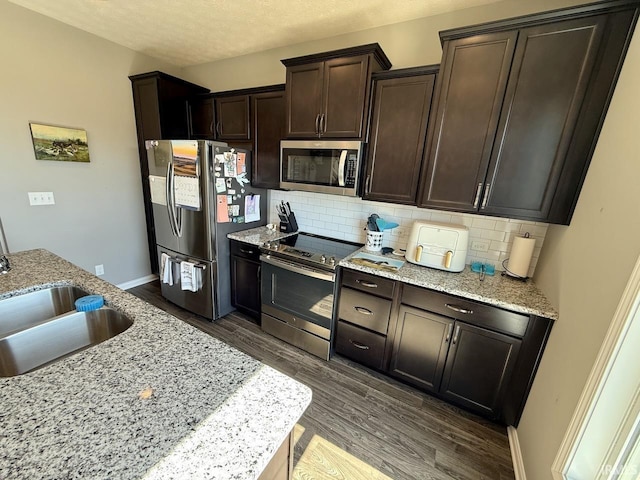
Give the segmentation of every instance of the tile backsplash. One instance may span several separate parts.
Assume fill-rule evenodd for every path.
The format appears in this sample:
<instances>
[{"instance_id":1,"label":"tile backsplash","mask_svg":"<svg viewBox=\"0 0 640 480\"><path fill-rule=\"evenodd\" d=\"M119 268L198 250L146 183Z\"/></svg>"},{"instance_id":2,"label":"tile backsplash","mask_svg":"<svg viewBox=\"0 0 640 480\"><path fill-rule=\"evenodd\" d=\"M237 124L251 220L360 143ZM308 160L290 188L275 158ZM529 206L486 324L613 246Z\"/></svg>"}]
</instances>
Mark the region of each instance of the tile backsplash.
<instances>
[{"instance_id":1,"label":"tile backsplash","mask_svg":"<svg viewBox=\"0 0 640 480\"><path fill-rule=\"evenodd\" d=\"M529 276L533 275L549 224L536 222L432 210L408 206L368 201L357 198L305 192L270 190L268 221L277 225L279 221L275 207L281 200L288 201L296 216L300 231L361 243L365 242L365 227L367 218L374 212L385 220L399 223L398 227L384 232L383 245L397 249L402 249L406 247L413 221L418 220L462 224L468 227L470 232L469 247L474 240L478 240L489 246L487 252L474 251L469 248L466 263L478 261L494 264L497 270L503 270L502 262L508 258L514 237L527 232L537 240L529 270Z\"/></svg>"}]
</instances>

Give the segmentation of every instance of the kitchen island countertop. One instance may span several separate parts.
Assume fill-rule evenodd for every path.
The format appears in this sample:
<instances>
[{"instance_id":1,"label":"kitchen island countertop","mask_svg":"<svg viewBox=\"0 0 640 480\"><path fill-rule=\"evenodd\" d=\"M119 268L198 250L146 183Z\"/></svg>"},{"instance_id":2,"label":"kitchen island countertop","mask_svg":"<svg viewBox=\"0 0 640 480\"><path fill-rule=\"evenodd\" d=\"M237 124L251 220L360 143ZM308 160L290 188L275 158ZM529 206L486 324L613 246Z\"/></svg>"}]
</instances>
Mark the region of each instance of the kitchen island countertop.
<instances>
[{"instance_id":1,"label":"kitchen island countertop","mask_svg":"<svg viewBox=\"0 0 640 480\"><path fill-rule=\"evenodd\" d=\"M135 322L129 329L111 339L27 374L0 379L0 470L2 478L159 478L257 479L311 401L311 391L307 387L212 337L45 250L34 250L8 255L13 270L0 277L0 299L52 286L75 285L89 293L103 295L107 305L129 316ZM154 389L151 398L141 399L139 393L148 388Z\"/></svg>"},{"instance_id":2,"label":"kitchen island countertop","mask_svg":"<svg viewBox=\"0 0 640 480\"><path fill-rule=\"evenodd\" d=\"M341 267L376 275L409 284L481 302L508 310L557 320L558 314L554 308L531 280L523 281L504 276L498 271L492 276L486 275L483 281L479 281L479 274L472 271L468 264L462 272L456 273L430 268L410 263L401 257L391 256L394 260L404 260L404 265L394 272L382 270L361 265L349 260L362 251L372 255L382 256L380 252L371 252L363 248L342 260L337 264Z\"/></svg>"}]
</instances>

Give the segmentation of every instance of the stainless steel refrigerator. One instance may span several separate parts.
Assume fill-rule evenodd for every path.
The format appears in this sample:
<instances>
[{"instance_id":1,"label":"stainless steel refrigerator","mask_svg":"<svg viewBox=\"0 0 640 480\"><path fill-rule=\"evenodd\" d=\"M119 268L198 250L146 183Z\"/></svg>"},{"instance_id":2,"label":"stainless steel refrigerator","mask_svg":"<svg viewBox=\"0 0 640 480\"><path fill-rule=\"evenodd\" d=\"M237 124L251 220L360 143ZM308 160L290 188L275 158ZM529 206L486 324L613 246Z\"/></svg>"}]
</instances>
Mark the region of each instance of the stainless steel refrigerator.
<instances>
[{"instance_id":1,"label":"stainless steel refrigerator","mask_svg":"<svg viewBox=\"0 0 640 480\"><path fill-rule=\"evenodd\" d=\"M224 143L200 140L158 140L146 142L149 168L149 178L162 294L167 300L201 316L213 320L232 312L230 284L230 261L228 233L252 228L266 224L266 190L254 188L250 185L251 159L249 152L233 149Z\"/></svg>"}]
</instances>

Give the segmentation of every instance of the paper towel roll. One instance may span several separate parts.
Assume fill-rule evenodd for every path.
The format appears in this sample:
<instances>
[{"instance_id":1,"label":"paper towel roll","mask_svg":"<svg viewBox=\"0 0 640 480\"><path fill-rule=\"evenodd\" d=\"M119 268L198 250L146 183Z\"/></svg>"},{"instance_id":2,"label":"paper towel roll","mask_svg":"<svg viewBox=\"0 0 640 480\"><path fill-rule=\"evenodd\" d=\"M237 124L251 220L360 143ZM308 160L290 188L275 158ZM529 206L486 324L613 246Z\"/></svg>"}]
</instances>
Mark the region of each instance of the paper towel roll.
<instances>
[{"instance_id":1,"label":"paper towel roll","mask_svg":"<svg viewBox=\"0 0 640 480\"><path fill-rule=\"evenodd\" d=\"M510 255L506 269L508 274L518 277L527 277L535 244L535 239L527 236L517 236L514 239Z\"/></svg>"}]
</instances>

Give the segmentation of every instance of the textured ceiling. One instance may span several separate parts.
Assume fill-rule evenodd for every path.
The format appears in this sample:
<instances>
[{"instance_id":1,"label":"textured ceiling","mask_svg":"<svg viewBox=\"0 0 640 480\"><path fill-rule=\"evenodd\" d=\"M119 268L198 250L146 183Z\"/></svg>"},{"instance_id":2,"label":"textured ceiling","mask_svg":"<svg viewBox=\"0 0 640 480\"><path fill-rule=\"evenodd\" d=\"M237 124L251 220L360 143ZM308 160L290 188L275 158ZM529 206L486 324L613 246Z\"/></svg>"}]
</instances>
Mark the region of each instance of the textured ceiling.
<instances>
[{"instance_id":1,"label":"textured ceiling","mask_svg":"<svg viewBox=\"0 0 640 480\"><path fill-rule=\"evenodd\" d=\"M323 38L476 6L497 2L497 0L235 0L10 0L11 2L132 49L166 61L177 66L193 65Z\"/></svg>"}]
</instances>

